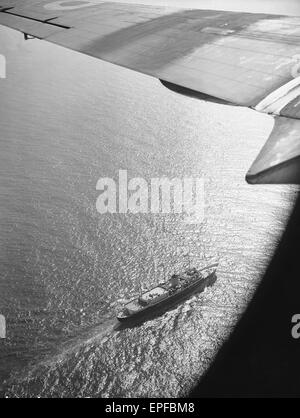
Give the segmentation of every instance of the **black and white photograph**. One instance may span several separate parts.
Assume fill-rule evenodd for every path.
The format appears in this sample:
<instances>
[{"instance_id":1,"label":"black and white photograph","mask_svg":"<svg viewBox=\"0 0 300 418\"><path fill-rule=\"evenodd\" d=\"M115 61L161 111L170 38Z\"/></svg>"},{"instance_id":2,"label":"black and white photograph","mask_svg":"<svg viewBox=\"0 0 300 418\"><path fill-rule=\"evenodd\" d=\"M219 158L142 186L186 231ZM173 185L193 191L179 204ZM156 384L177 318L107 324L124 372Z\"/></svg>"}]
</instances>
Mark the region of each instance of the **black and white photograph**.
<instances>
[{"instance_id":1,"label":"black and white photograph","mask_svg":"<svg viewBox=\"0 0 300 418\"><path fill-rule=\"evenodd\" d=\"M99 398L106 414L135 415L176 413L200 416L199 398L300 398L300 0L0 0L0 398Z\"/></svg>"}]
</instances>

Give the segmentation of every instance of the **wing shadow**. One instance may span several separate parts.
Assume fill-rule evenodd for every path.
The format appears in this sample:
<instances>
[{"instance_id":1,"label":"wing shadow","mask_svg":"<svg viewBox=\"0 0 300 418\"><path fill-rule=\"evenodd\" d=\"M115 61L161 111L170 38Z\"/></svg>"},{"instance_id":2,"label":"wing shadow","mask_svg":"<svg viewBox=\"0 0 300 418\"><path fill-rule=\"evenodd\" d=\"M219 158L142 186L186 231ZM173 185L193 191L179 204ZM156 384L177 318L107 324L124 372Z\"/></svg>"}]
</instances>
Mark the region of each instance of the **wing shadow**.
<instances>
[{"instance_id":1,"label":"wing shadow","mask_svg":"<svg viewBox=\"0 0 300 418\"><path fill-rule=\"evenodd\" d=\"M293 338L291 332L293 326L292 317L300 312L300 195L299 195L292 215L279 245L259 287L252 301L230 337L218 353L214 361L206 374L190 394L191 397L299 397L300 387L300 341Z\"/></svg>"}]
</instances>

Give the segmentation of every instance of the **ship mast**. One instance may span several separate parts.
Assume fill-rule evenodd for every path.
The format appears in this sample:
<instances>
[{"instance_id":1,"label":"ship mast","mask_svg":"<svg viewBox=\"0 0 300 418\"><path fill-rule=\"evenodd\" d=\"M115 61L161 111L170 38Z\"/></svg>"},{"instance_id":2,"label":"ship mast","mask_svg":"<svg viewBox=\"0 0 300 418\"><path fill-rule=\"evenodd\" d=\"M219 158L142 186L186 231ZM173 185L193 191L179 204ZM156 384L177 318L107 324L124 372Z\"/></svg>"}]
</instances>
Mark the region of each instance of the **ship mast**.
<instances>
[{"instance_id":1,"label":"ship mast","mask_svg":"<svg viewBox=\"0 0 300 418\"><path fill-rule=\"evenodd\" d=\"M190 270L191 268L191 263L190 256L190 252L189 251L185 254L184 255L185 258L188 257L188 266Z\"/></svg>"},{"instance_id":2,"label":"ship mast","mask_svg":"<svg viewBox=\"0 0 300 418\"><path fill-rule=\"evenodd\" d=\"M162 263L158 264L156 258L154 261L154 275L155 273L156 277L159 277L158 272L159 268L162 267L163 271L164 282L166 280L166 276L165 265Z\"/></svg>"}]
</instances>

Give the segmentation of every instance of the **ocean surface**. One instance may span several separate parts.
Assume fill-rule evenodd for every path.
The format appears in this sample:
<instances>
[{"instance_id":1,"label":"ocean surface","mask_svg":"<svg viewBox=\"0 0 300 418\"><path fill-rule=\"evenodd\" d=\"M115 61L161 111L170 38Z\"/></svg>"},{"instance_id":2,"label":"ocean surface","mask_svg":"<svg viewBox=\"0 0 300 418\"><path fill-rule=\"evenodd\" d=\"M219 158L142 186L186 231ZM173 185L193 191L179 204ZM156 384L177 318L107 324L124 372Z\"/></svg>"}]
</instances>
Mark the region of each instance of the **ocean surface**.
<instances>
[{"instance_id":1,"label":"ocean surface","mask_svg":"<svg viewBox=\"0 0 300 418\"><path fill-rule=\"evenodd\" d=\"M0 340L0 394L8 396L52 396L113 397L178 396L186 394L206 370L249 302L266 268L287 221L295 200L297 188L289 186L248 186L244 180L245 174L269 135L273 125L272 119L249 110L218 105L180 96L166 89L155 79L36 40L24 41L22 35L0 26L0 52L7 58L7 79L0 81L0 311L7 319L7 338ZM123 214L99 214L96 209L98 179L102 177L118 178L119 169L127 169L129 178L140 177L149 180L154 177L203 177L205 182L205 219L201 224L188 225L179 215ZM218 282L202 294L196 295L164 315L134 328L119 329L114 315L124 302L136 296L141 284L145 289L163 278L164 270L168 275L187 267L187 251L193 265L200 267L219 259Z\"/></svg>"}]
</instances>

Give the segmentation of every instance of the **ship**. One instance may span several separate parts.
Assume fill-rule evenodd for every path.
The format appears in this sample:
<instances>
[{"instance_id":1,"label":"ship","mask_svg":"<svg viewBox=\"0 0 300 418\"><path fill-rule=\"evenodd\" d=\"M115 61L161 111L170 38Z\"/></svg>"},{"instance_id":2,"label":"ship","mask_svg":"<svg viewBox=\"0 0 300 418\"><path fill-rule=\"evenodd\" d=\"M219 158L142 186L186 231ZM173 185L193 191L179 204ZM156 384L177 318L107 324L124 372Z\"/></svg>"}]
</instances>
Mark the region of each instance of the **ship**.
<instances>
[{"instance_id":1,"label":"ship","mask_svg":"<svg viewBox=\"0 0 300 418\"><path fill-rule=\"evenodd\" d=\"M201 269L193 268L189 268L180 274L174 274L165 282L160 283L154 287L142 293L136 298L125 304L122 311L117 314L117 319L122 322L137 320L149 315L157 313L164 308L166 310L185 299L187 299L190 295L203 292L206 288L212 286L217 280L216 272L218 264L217 263Z\"/></svg>"}]
</instances>

